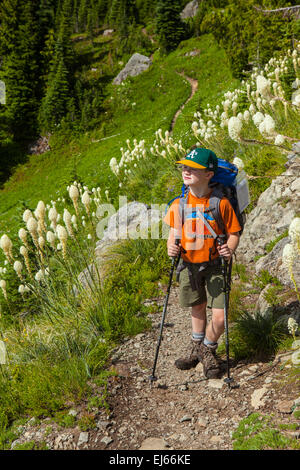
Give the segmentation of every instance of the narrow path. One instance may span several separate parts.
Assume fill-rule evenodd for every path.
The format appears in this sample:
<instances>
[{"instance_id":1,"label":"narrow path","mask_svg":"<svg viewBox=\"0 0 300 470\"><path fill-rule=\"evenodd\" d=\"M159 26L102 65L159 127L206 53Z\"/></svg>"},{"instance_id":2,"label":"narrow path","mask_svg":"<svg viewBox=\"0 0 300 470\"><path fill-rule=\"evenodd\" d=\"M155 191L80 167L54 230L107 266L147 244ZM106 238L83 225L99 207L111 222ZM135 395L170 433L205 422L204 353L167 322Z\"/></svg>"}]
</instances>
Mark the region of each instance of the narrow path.
<instances>
[{"instance_id":1,"label":"narrow path","mask_svg":"<svg viewBox=\"0 0 300 470\"><path fill-rule=\"evenodd\" d=\"M177 72L176 73L181 76L190 83L191 87L191 93L189 97L178 110L175 114L173 118L171 123L170 132L172 132L178 117L182 112L187 103L192 99L198 88L198 80L187 76L182 72L181 73Z\"/></svg>"}]
</instances>

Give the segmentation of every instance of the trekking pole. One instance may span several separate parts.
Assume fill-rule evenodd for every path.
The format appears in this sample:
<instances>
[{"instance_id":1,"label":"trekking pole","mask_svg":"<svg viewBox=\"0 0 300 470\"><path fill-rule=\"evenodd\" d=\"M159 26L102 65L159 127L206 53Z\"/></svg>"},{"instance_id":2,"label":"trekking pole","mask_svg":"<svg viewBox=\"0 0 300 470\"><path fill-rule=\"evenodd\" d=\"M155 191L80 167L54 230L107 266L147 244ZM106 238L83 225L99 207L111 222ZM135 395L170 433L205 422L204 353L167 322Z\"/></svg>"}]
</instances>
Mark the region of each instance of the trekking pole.
<instances>
[{"instance_id":1,"label":"trekking pole","mask_svg":"<svg viewBox=\"0 0 300 470\"><path fill-rule=\"evenodd\" d=\"M169 282L165 299L164 304L161 322L160 325L160 332L157 345L155 357L151 376L149 376L150 384L151 387L152 383L152 382L157 380L157 377L155 375L156 366L159 352L159 350L162 338L162 334L167 308L172 282L175 267L176 268L177 268L181 255L181 251L178 256L172 258L171 270L170 271ZM181 240L177 239L176 238L175 244L178 246Z\"/></svg>"},{"instance_id":2,"label":"trekking pole","mask_svg":"<svg viewBox=\"0 0 300 470\"><path fill-rule=\"evenodd\" d=\"M230 377L229 353L229 342L228 319L229 298L230 288L230 283L228 273L231 277L232 258L229 264L229 270L228 267L228 263L226 259L220 255L223 274L223 280L224 302L224 322L225 336L226 350L227 372L227 378L223 379L230 389L231 385L234 379ZM220 246L224 244L225 240L225 236L219 236L217 241Z\"/></svg>"}]
</instances>

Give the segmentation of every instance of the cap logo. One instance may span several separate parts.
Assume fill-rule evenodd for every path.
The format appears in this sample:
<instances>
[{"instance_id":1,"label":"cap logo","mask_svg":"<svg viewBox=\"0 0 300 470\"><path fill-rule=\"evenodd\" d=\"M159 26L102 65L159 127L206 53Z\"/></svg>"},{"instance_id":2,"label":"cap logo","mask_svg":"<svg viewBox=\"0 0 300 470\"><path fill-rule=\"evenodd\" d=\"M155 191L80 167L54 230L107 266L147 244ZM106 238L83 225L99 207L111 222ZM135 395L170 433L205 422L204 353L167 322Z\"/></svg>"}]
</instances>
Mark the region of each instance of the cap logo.
<instances>
[{"instance_id":1,"label":"cap logo","mask_svg":"<svg viewBox=\"0 0 300 470\"><path fill-rule=\"evenodd\" d=\"M188 154L188 157L192 159L195 158L195 157L197 153L197 152L198 151L194 150Z\"/></svg>"}]
</instances>

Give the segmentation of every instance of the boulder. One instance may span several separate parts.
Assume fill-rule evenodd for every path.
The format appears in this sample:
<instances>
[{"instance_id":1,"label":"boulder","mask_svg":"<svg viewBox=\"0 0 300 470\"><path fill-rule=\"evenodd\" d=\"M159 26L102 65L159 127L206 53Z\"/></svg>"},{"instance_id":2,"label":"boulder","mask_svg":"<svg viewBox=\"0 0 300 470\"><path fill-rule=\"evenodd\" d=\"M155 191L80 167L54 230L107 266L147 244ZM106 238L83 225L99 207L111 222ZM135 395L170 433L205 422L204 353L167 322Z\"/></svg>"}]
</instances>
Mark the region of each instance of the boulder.
<instances>
[{"instance_id":1,"label":"boulder","mask_svg":"<svg viewBox=\"0 0 300 470\"><path fill-rule=\"evenodd\" d=\"M136 76L148 69L152 62L147 56L142 55L138 53L135 53L129 60L126 65L115 78L113 81L113 84L118 85L122 83L128 76Z\"/></svg>"},{"instance_id":2,"label":"boulder","mask_svg":"<svg viewBox=\"0 0 300 470\"><path fill-rule=\"evenodd\" d=\"M263 270L270 272L268 273L277 278L282 284L289 287L294 288L294 285L291 279L288 271L282 262L282 255L285 244L292 242L289 237L283 237L274 247L271 252L266 255L262 257L256 262L255 267L255 271L258 276ZM300 267L299 260L296 258L292 267L292 271L297 285L300 285Z\"/></svg>"},{"instance_id":3,"label":"boulder","mask_svg":"<svg viewBox=\"0 0 300 470\"><path fill-rule=\"evenodd\" d=\"M197 13L199 7L198 2L198 0L193 0L187 4L183 10L180 15L181 19L185 19L194 17Z\"/></svg>"},{"instance_id":4,"label":"boulder","mask_svg":"<svg viewBox=\"0 0 300 470\"><path fill-rule=\"evenodd\" d=\"M99 281L104 279L109 270L110 264L115 262L115 260L118 256L116 249L125 240L129 238L134 239L143 237L147 238L149 229L154 225L158 224L161 219L162 213L157 209L151 209L148 205L134 201L123 206L107 220L107 226L103 231L101 220L97 228L97 234L100 239L96 244L95 253L95 262L82 271L78 277L79 282L83 285L85 289L92 289L94 282L98 283Z\"/></svg>"},{"instance_id":5,"label":"boulder","mask_svg":"<svg viewBox=\"0 0 300 470\"><path fill-rule=\"evenodd\" d=\"M287 162L287 170L273 180L269 188L260 195L256 206L248 216L237 252L238 259L247 264L254 261L254 258L258 255L266 255L265 249L268 244L282 234L287 230L296 213L300 211L300 200L299 196L300 182L300 158L298 153L298 149L295 144L295 151L290 157ZM277 249L283 249L283 242ZM273 258L274 254L269 258Z\"/></svg>"}]
</instances>

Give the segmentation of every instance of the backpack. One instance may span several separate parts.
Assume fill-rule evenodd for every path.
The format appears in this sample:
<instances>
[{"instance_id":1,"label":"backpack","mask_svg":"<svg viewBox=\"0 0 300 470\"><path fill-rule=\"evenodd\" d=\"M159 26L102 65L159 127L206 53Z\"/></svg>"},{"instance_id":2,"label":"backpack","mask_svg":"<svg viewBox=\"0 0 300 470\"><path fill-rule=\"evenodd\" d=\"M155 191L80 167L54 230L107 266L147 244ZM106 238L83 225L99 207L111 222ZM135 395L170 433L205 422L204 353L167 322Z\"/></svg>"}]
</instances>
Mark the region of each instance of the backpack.
<instances>
[{"instance_id":1,"label":"backpack","mask_svg":"<svg viewBox=\"0 0 300 470\"><path fill-rule=\"evenodd\" d=\"M209 185L213 190L209 200L209 206L204 212L210 212L223 234L225 234L225 226L221 216L219 208L221 199L224 197L228 198L233 208L241 227L240 234L242 234L246 220L245 209L250 203L250 199L248 183L246 175L244 171L239 169L233 164L225 160L218 158L218 170L217 172L210 181ZM184 222L184 209L187 202L189 187L183 184L181 190L181 195L174 198L167 204L167 209L173 201L179 198L179 210L181 211L182 221L182 225ZM217 235L206 219L201 217L204 223L214 238L216 239Z\"/></svg>"}]
</instances>

